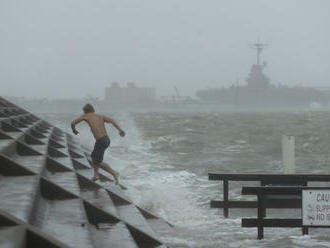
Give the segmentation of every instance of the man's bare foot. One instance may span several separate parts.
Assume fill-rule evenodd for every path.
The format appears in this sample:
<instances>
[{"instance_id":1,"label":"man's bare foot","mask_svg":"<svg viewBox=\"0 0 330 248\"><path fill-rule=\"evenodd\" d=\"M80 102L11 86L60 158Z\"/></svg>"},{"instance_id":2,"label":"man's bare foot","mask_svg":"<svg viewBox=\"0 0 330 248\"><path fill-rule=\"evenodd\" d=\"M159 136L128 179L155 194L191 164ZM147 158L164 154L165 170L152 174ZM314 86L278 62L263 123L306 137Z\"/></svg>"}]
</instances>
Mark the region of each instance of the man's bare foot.
<instances>
[{"instance_id":1,"label":"man's bare foot","mask_svg":"<svg viewBox=\"0 0 330 248\"><path fill-rule=\"evenodd\" d=\"M92 179L93 182L94 180L94 182L98 180L99 179L99 175L94 175Z\"/></svg>"},{"instance_id":2,"label":"man's bare foot","mask_svg":"<svg viewBox=\"0 0 330 248\"><path fill-rule=\"evenodd\" d=\"M119 183L119 173L117 172L116 171L114 176L115 182L115 184L118 185Z\"/></svg>"}]
</instances>

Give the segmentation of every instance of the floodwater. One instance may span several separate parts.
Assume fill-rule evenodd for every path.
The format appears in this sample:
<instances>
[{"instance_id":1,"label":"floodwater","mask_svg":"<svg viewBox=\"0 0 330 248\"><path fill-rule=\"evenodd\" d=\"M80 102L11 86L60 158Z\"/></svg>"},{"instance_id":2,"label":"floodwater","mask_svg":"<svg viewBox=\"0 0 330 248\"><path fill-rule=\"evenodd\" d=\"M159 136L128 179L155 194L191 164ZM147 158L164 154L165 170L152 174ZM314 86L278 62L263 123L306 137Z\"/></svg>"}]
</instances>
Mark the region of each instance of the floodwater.
<instances>
[{"instance_id":1,"label":"floodwater","mask_svg":"<svg viewBox=\"0 0 330 248\"><path fill-rule=\"evenodd\" d=\"M281 150L281 135L292 135L296 136L296 173L329 173L330 167L329 151L330 147L330 112L304 112L240 113L196 112L181 112L109 113L122 127L128 133L124 139L120 137L115 129L109 126L108 130L111 140L111 147L105 155L105 160L121 173L121 182L128 187L127 194L137 204L153 212L175 225L175 233L170 236L162 236L163 241L171 247L228 247L232 248L245 247L318 247L330 247L329 229L310 229L310 235L302 236L299 228L289 229L283 228L265 229L265 240L256 240L257 235L256 228L241 228L241 217L256 216L256 210L230 210L230 218L225 219L219 209L210 209L210 200L221 199L221 182L208 181L208 172L231 173L282 173ZM49 120L55 125L70 132L70 123L78 114L43 114L39 117ZM94 141L86 124L81 124L77 127L80 132L79 137L86 146L92 148ZM241 184L234 183L230 185L230 199L240 199ZM272 210L269 214L288 216L294 214L299 216L300 213L285 212L285 210Z\"/></svg>"}]
</instances>

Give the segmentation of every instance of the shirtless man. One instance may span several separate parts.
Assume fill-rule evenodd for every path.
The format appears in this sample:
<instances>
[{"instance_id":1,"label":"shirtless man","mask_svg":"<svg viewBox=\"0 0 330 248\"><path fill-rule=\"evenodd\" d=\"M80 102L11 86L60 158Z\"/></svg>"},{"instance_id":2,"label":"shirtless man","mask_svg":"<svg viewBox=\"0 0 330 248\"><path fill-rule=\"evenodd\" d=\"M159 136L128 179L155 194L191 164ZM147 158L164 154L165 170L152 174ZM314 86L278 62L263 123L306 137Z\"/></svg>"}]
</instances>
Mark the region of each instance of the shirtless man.
<instances>
[{"instance_id":1,"label":"shirtless man","mask_svg":"<svg viewBox=\"0 0 330 248\"><path fill-rule=\"evenodd\" d=\"M86 104L83 108L84 114L78 118L72 121L71 126L73 133L77 135L79 133L74 126L82 121L86 121L89 125L94 136L96 140L93 151L91 154L92 161L94 166L94 175L92 179L94 181L99 179L98 169L100 167L111 174L114 177L116 185L118 182L119 173L114 170L107 164L103 162L103 158L105 150L110 144L110 140L107 134L104 123L110 123L118 130L121 137L125 137L125 133L113 119L109 117L101 115L96 114L94 109L91 104Z\"/></svg>"}]
</instances>

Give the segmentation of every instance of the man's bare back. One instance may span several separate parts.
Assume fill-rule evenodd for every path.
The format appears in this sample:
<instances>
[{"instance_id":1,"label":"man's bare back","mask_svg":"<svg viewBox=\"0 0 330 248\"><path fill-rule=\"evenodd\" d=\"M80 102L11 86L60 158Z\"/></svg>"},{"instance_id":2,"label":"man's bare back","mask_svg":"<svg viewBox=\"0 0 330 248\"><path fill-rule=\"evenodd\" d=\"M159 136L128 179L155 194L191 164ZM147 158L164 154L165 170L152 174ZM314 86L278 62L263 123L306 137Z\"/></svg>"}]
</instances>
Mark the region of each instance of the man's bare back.
<instances>
[{"instance_id":1,"label":"man's bare back","mask_svg":"<svg viewBox=\"0 0 330 248\"><path fill-rule=\"evenodd\" d=\"M110 140L107 134L104 122L105 123L110 123L119 131L119 135L123 137L125 136L125 133L113 119L107 116L100 115L96 114L92 105L86 104L83 109L85 113L78 118L72 121L71 126L73 133L77 134L80 133L76 130L75 126L82 121L86 121L88 123L96 141L93 152L92 152L91 156L94 167L94 175L93 180L99 179L98 168L100 167L102 168L114 176L116 183L118 182L119 173L115 171L107 164L103 162L103 156L106 149L110 144Z\"/></svg>"},{"instance_id":2,"label":"man's bare back","mask_svg":"<svg viewBox=\"0 0 330 248\"><path fill-rule=\"evenodd\" d=\"M82 115L71 123L75 125L82 121L86 121L89 125L94 136L96 140L108 135L107 134L106 129L104 123L110 123L115 126L118 130L121 137L122 135L122 138L125 134L124 131L120 129L120 128L117 124L112 118L105 116L96 114L93 112L90 113L86 113Z\"/></svg>"}]
</instances>

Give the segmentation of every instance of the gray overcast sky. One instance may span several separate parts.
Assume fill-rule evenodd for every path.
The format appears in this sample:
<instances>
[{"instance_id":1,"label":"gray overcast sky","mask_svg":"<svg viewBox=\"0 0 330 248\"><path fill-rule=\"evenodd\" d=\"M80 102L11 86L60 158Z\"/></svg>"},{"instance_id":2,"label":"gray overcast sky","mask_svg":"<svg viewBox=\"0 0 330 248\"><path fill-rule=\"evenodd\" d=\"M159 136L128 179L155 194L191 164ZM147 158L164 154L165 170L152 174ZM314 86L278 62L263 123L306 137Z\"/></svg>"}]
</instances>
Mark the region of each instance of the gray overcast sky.
<instances>
[{"instance_id":1,"label":"gray overcast sky","mask_svg":"<svg viewBox=\"0 0 330 248\"><path fill-rule=\"evenodd\" d=\"M317 86L330 86L330 0L158 0L0 0L0 75L1 95L8 95L34 97L83 97L90 95L103 98L103 89L113 81L124 83L134 81L140 86L156 87L158 95L173 94L173 85L177 86L182 94L193 95L197 89L230 85L238 79L244 84L251 65L255 60L255 51L248 46L259 38L268 45L262 56L262 60L267 60L268 66L265 71L274 84Z\"/></svg>"}]
</instances>

